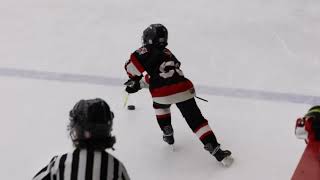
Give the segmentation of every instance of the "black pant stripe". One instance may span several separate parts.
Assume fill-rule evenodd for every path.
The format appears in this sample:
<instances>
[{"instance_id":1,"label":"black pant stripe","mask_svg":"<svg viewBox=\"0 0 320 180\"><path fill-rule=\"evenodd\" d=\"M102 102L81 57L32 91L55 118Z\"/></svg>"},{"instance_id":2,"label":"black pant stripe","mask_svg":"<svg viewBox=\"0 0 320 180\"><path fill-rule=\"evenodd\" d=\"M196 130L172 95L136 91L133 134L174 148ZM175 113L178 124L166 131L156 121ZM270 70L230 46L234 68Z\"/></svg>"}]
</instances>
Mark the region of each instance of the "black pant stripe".
<instances>
[{"instance_id":1,"label":"black pant stripe","mask_svg":"<svg viewBox=\"0 0 320 180\"><path fill-rule=\"evenodd\" d=\"M192 131L196 131L194 130L200 125L207 121L206 120L203 116L199 108L198 107L194 98L193 98L186 101L181 102L176 104L181 113L185 119L187 123L192 130Z\"/></svg>"},{"instance_id":2,"label":"black pant stripe","mask_svg":"<svg viewBox=\"0 0 320 180\"><path fill-rule=\"evenodd\" d=\"M182 114L190 128L194 133L197 129L197 128L203 124L204 124L208 123L206 119L203 116L194 98L193 98L186 101L181 102L176 104L178 108ZM218 144L217 140L214 133L211 134L206 137L206 138L201 141L203 144L207 144L209 142L213 143L214 145Z\"/></svg>"},{"instance_id":3,"label":"black pant stripe","mask_svg":"<svg viewBox=\"0 0 320 180\"><path fill-rule=\"evenodd\" d=\"M42 180L80 180L78 179L87 180L112 180L127 180L128 176L124 167L121 162L120 162L110 154L105 151L96 150L92 149L81 149L77 148L71 153L64 154L60 156L55 157L55 159L50 162L48 166L42 169L38 175L42 177ZM40 173L47 173L48 167L53 168L53 174L49 174L43 175Z\"/></svg>"},{"instance_id":4,"label":"black pant stripe","mask_svg":"<svg viewBox=\"0 0 320 180\"><path fill-rule=\"evenodd\" d=\"M107 178L107 174L108 164L107 165L108 159L108 155L104 152L103 151L101 158L102 156L101 164L100 179L105 179Z\"/></svg>"},{"instance_id":5,"label":"black pant stripe","mask_svg":"<svg viewBox=\"0 0 320 180\"><path fill-rule=\"evenodd\" d=\"M94 151L90 150L88 150L87 153L86 169L85 179L88 180L92 180L93 167Z\"/></svg>"},{"instance_id":6,"label":"black pant stripe","mask_svg":"<svg viewBox=\"0 0 320 180\"><path fill-rule=\"evenodd\" d=\"M113 174L114 180L118 180L119 176L118 177L119 173L119 163L114 157L113 161L114 159L114 172L113 170L114 176Z\"/></svg>"},{"instance_id":7,"label":"black pant stripe","mask_svg":"<svg viewBox=\"0 0 320 180\"><path fill-rule=\"evenodd\" d=\"M65 167L65 163L67 156L67 154L66 154L62 155L62 156L59 163L59 180L64 180L64 175Z\"/></svg>"},{"instance_id":8,"label":"black pant stripe","mask_svg":"<svg viewBox=\"0 0 320 180\"><path fill-rule=\"evenodd\" d=\"M34 177L35 177L44 172L47 171L48 166L45 167L38 172Z\"/></svg>"},{"instance_id":9,"label":"black pant stripe","mask_svg":"<svg viewBox=\"0 0 320 180\"><path fill-rule=\"evenodd\" d=\"M76 149L73 154L72 166L71 171L71 180L77 180L78 170L79 160L79 156L80 150L78 149Z\"/></svg>"}]
</instances>

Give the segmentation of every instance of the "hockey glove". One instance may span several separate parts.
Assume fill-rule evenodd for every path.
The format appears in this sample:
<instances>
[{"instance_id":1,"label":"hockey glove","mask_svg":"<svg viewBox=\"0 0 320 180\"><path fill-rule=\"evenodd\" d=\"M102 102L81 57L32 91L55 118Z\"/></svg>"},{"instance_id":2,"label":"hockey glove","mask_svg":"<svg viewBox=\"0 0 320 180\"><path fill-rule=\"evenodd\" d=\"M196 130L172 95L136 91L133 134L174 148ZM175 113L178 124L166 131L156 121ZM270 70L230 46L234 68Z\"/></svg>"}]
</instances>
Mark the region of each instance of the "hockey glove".
<instances>
[{"instance_id":1,"label":"hockey glove","mask_svg":"<svg viewBox=\"0 0 320 180\"><path fill-rule=\"evenodd\" d=\"M130 94L135 93L139 91L141 89L139 80L137 80L129 79L128 81L123 84L127 86L126 87L125 91L129 93Z\"/></svg>"}]
</instances>

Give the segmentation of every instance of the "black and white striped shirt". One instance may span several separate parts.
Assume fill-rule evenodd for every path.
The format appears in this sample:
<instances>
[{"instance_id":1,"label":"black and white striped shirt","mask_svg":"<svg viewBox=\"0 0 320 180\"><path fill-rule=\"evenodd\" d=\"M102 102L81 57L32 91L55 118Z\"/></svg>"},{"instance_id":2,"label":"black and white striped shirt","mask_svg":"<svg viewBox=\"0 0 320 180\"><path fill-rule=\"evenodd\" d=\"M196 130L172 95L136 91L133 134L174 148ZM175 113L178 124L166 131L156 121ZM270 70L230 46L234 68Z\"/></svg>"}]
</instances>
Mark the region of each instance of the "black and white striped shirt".
<instances>
[{"instance_id":1,"label":"black and white striped shirt","mask_svg":"<svg viewBox=\"0 0 320 180\"><path fill-rule=\"evenodd\" d=\"M73 152L64 154L59 156L55 156L50 162L50 163L34 176L33 180L128 180L130 179L124 166L120 161L110 154L105 151L101 151L85 149L80 149L76 148Z\"/></svg>"}]
</instances>

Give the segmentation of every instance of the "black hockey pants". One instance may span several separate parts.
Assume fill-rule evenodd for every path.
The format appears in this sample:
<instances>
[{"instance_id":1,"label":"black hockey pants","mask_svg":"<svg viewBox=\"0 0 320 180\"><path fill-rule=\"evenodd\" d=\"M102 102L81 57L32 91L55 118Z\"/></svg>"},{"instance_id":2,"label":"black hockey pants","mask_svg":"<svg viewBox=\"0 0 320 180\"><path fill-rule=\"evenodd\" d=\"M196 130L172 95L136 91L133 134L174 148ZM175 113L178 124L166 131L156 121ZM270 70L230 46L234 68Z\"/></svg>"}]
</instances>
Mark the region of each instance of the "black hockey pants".
<instances>
[{"instance_id":1,"label":"black hockey pants","mask_svg":"<svg viewBox=\"0 0 320 180\"><path fill-rule=\"evenodd\" d=\"M185 119L187 123L191 129L198 137L204 145L211 142L214 147L219 144L218 143L214 133L213 132L208 124L208 122L203 116L194 98L178 103L176 105ZM170 107L171 105L160 104L153 102L153 106L156 112L156 115L158 123L162 131L165 126L171 125L171 118Z\"/></svg>"}]
</instances>

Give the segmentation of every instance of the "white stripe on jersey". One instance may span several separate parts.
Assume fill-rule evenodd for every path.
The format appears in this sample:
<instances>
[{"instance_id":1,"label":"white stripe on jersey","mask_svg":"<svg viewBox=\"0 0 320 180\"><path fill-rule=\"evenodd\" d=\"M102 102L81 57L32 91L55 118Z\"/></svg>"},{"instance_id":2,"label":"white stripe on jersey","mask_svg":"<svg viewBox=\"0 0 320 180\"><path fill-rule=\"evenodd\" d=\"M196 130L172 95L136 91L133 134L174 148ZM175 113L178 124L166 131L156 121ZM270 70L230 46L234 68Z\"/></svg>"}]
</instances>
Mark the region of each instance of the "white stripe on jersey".
<instances>
[{"instance_id":1,"label":"white stripe on jersey","mask_svg":"<svg viewBox=\"0 0 320 180\"><path fill-rule=\"evenodd\" d=\"M129 65L128 63L126 67L127 69L127 73L128 71L131 75L135 76L139 76L142 74L140 72L132 62L129 62Z\"/></svg>"},{"instance_id":2,"label":"white stripe on jersey","mask_svg":"<svg viewBox=\"0 0 320 180\"><path fill-rule=\"evenodd\" d=\"M121 175L123 171L123 167L121 163L119 162L118 174L118 178L122 180L122 176Z\"/></svg>"},{"instance_id":3,"label":"white stripe on jersey","mask_svg":"<svg viewBox=\"0 0 320 180\"><path fill-rule=\"evenodd\" d=\"M112 179L113 179L114 171L114 161L112 156L108 154L107 153L108 157L108 164L107 168L108 166L107 176L107 180Z\"/></svg>"},{"instance_id":4,"label":"white stripe on jersey","mask_svg":"<svg viewBox=\"0 0 320 180\"><path fill-rule=\"evenodd\" d=\"M88 149L81 149L78 156L74 156L74 150L72 153L68 153L64 155L56 156L52 159L44 171L38 174L33 180L42 180L49 175L50 171L58 180L62 180L59 175L63 175L64 180L70 180L71 178L72 170L74 170L77 176L77 180L86 180L86 173L91 173L92 170L92 180L100 180L100 175L102 171L107 171L107 177L102 177L108 180L114 178L114 175L119 174L118 180L122 180L122 175L124 176L124 180L128 180L130 179L125 168L121 162L116 159L110 154L106 152L96 151L93 152L93 164L92 169L86 169L88 161L87 158ZM102 156L106 155L107 159L105 166L106 169L101 169L102 161ZM72 169L72 165L74 160L78 161L78 167L75 167L75 169ZM60 166L64 168L64 174L60 174ZM64 166L60 162L62 157L65 157ZM119 167L114 167L115 165L119 165ZM113 172L116 170L117 168L117 172ZM118 162L119 163L115 163L115 161Z\"/></svg>"},{"instance_id":5,"label":"white stripe on jersey","mask_svg":"<svg viewBox=\"0 0 320 180\"><path fill-rule=\"evenodd\" d=\"M70 180L71 178L72 163L73 157L73 153L68 153L67 156L64 166L65 167L64 172L64 180Z\"/></svg>"},{"instance_id":6,"label":"white stripe on jersey","mask_svg":"<svg viewBox=\"0 0 320 180\"><path fill-rule=\"evenodd\" d=\"M96 151L94 152L93 169L92 180L100 180L101 165L101 161L102 153L100 151Z\"/></svg>"},{"instance_id":7,"label":"white stripe on jersey","mask_svg":"<svg viewBox=\"0 0 320 180\"><path fill-rule=\"evenodd\" d=\"M85 180L86 168L87 154L87 150L85 149L81 149L79 155L79 161L78 172L77 179L80 180Z\"/></svg>"}]
</instances>

